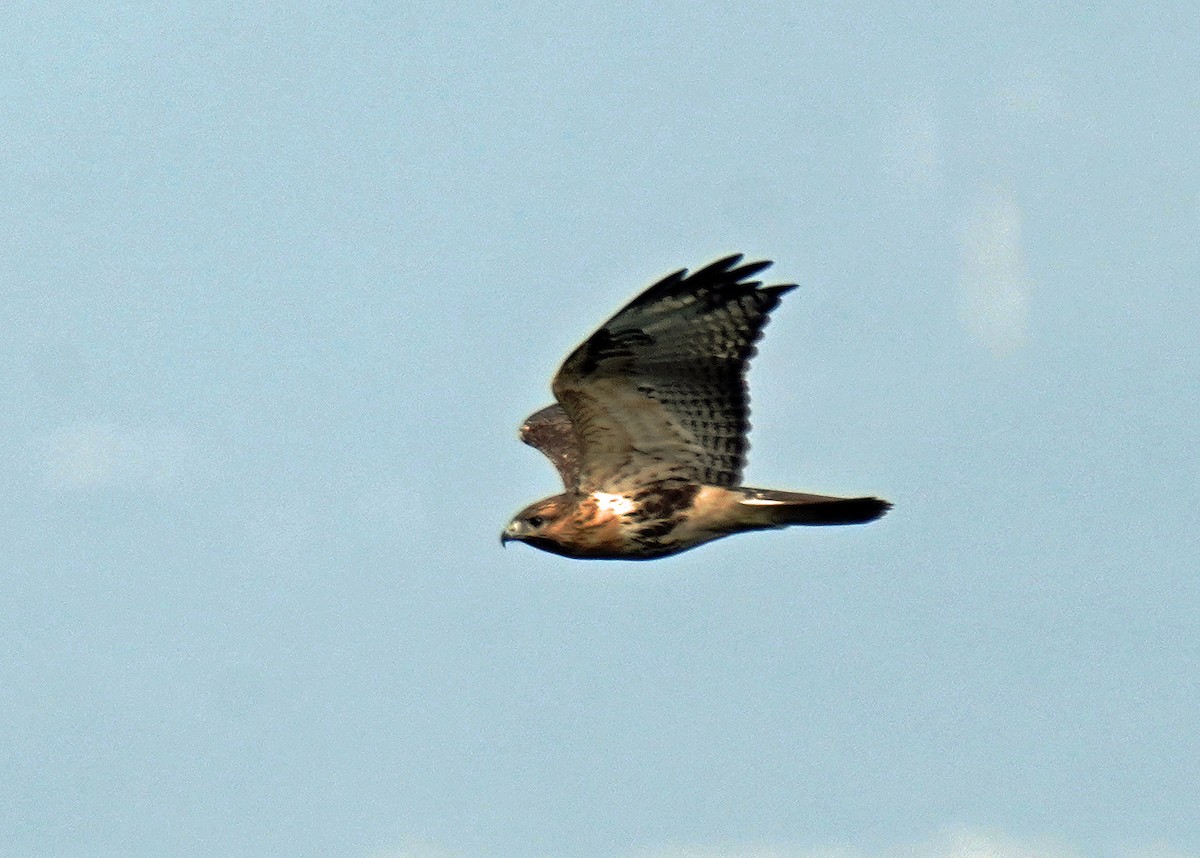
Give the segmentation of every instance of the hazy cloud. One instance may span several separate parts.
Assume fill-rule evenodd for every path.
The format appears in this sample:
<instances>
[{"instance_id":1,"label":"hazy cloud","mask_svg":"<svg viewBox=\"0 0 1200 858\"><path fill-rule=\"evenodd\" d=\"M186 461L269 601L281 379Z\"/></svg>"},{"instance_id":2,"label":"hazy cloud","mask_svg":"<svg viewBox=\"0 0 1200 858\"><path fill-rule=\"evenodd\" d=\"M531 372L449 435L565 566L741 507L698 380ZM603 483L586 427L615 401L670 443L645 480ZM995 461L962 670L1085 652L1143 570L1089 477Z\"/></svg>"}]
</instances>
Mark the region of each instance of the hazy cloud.
<instances>
[{"instance_id":1,"label":"hazy cloud","mask_svg":"<svg viewBox=\"0 0 1200 858\"><path fill-rule=\"evenodd\" d=\"M836 851L790 850L786 848L757 845L746 845L734 847L714 848L679 846L672 846L656 850L634 853L627 858L802 858L840 858L852 853Z\"/></svg>"},{"instance_id":2,"label":"hazy cloud","mask_svg":"<svg viewBox=\"0 0 1200 858\"><path fill-rule=\"evenodd\" d=\"M1030 284L1026 273L1021 234L1021 212L1008 189L993 186L980 195L967 218L963 231L961 247L962 255L959 282L961 319L970 332L997 355L1007 355L1019 348L1025 336Z\"/></svg>"},{"instance_id":3,"label":"hazy cloud","mask_svg":"<svg viewBox=\"0 0 1200 858\"><path fill-rule=\"evenodd\" d=\"M218 459L213 449L178 431L101 421L70 424L52 432L39 443L35 457L47 487L59 490L83 490L107 487L161 488L184 485L213 473Z\"/></svg>"},{"instance_id":4,"label":"hazy cloud","mask_svg":"<svg viewBox=\"0 0 1200 858\"><path fill-rule=\"evenodd\" d=\"M859 850L849 846L824 848L772 847L758 845L736 846L719 849L692 848L675 846L655 851L637 853L629 858L1084 858L1077 851L1055 841L1018 841L993 832L970 830L958 830L943 834L920 843L873 852Z\"/></svg>"},{"instance_id":5,"label":"hazy cloud","mask_svg":"<svg viewBox=\"0 0 1200 858\"><path fill-rule=\"evenodd\" d=\"M430 844L415 843L392 848L370 854L367 858L464 858L460 854L450 852Z\"/></svg>"},{"instance_id":6,"label":"hazy cloud","mask_svg":"<svg viewBox=\"0 0 1200 858\"><path fill-rule=\"evenodd\" d=\"M676 844L623 854L613 858L1091 858L1068 844L1052 838L1036 838L1016 839L995 831L975 829L953 829L921 842L877 851L867 851L848 846L819 848L763 844L733 844L717 846L682 845ZM469 858L465 854L448 852L429 845L406 847L372 854L369 858ZM1120 853L1123 858L1193 858L1162 843L1145 847L1132 848Z\"/></svg>"},{"instance_id":7,"label":"hazy cloud","mask_svg":"<svg viewBox=\"0 0 1200 858\"><path fill-rule=\"evenodd\" d=\"M919 845L889 851L881 858L1083 858L1077 850L1059 841L1047 838L1031 840L1017 840L996 832L964 829L945 833Z\"/></svg>"},{"instance_id":8,"label":"hazy cloud","mask_svg":"<svg viewBox=\"0 0 1200 858\"><path fill-rule=\"evenodd\" d=\"M878 851L866 851L849 847L812 848L754 845L713 848L674 846L632 854L629 858L1090 858L1077 849L1059 840L1047 838L1016 839L994 831L970 829L960 829L946 832L922 842ZM1124 850L1122 858L1189 858L1184 854L1163 844Z\"/></svg>"}]
</instances>

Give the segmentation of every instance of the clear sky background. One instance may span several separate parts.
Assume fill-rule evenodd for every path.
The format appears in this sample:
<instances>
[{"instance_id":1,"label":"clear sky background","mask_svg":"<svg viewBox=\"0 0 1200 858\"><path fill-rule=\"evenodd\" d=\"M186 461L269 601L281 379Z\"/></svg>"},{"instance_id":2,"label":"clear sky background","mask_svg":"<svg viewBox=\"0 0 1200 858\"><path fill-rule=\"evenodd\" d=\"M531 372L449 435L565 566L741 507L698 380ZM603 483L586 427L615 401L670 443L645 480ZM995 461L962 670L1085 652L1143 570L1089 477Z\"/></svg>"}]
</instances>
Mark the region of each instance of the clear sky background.
<instances>
[{"instance_id":1,"label":"clear sky background","mask_svg":"<svg viewBox=\"0 0 1200 858\"><path fill-rule=\"evenodd\" d=\"M8 2L0 13L0 376L0 854L7 856L352 856L358 858L605 858L1171 856L1200 855L1200 405L1200 13L1188 4L614 3L113 4ZM651 279L737 251L777 260L771 280L802 283L778 309L751 375L755 425L750 484L890 498L896 510L870 527L792 530L732 538L656 564L576 563L497 540L512 512L557 488L550 465L514 439L521 418L549 401L548 380L565 353Z\"/></svg>"}]
</instances>

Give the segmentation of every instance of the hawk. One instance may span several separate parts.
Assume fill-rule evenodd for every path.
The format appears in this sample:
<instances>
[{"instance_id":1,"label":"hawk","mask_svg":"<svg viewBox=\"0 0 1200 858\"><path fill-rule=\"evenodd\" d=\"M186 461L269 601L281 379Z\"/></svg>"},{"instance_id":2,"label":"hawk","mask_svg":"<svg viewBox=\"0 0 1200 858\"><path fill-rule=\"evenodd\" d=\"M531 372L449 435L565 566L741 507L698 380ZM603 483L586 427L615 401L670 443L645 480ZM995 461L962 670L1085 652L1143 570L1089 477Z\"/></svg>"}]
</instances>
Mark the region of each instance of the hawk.
<instances>
[{"instance_id":1,"label":"hawk","mask_svg":"<svg viewBox=\"0 0 1200 858\"><path fill-rule=\"evenodd\" d=\"M725 257L690 274L683 268L653 284L619 311L568 356L551 383L556 402L530 416L520 428L520 439L548 457L561 476L566 491L530 505L516 515L501 534L502 544L514 540L569 558L645 560L668 556L731 534L794 525L837 525L865 523L881 517L892 505L875 497L844 498L745 487L740 484L748 447L748 396L745 373L769 314L796 284L763 285L752 277L772 265L771 261L742 262L741 254Z\"/></svg>"}]
</instances>

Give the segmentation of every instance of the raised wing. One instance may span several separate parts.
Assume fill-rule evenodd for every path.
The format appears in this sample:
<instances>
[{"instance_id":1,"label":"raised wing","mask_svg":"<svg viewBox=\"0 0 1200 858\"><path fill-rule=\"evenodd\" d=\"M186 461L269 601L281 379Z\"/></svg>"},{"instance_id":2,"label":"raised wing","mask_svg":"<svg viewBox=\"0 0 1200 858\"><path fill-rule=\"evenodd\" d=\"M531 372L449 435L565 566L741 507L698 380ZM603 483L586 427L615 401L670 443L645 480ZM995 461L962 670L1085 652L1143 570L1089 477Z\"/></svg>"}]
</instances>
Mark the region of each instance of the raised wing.
<instances>
[{"instance_id":1,"label":"raised wing","mask_svg":"<svg viewBox=\"0 0 1200 858\"><path fill-rule=\"evenodd\" d=\"M519 436L522 441L543 453L551 462L559 473L568 492L578 487L579 475L580 449L571 420L561 406L556 403L546 407L529 416L520 427Z\"/></svg>"},{"instance_id":2,"label":"raised wing","mask_svg":"<svg viewBox=\"0 0 1200 858\"><path fill-rule=\"evenodd\" d=\"M771 310L795 283L762 287L761 282L747 279L771 265L769 260L740 265L741 254L719 260L690 275L682 269L655 283L617 313L567 358L553 381L553 391L574 426L580 449L580 489L622 491L663 479L732 487L739 485L748 445L748 396L744 373Z\"/></svg>"}]
</instances>

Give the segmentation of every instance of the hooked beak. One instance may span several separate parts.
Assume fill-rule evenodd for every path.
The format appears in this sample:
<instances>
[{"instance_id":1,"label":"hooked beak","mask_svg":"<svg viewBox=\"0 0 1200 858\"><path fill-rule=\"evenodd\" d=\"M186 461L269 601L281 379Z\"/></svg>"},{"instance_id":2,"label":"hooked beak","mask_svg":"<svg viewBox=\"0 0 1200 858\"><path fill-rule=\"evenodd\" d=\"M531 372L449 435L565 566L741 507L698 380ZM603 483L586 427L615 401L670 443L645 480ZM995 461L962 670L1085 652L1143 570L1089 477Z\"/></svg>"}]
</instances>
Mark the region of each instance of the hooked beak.
<instances>
[{"instance_id":1,"label":"hooked beak","mask_svg":"<svg viewBox=\"0 0 1200 858\"><path fill-rule=\"evenodd\" d=\"M517 521L512 521L500 535L501 544L503 548L507 542L520 539L523 533L523 529L521 523Z\"/></svg>"}]
</instances>

